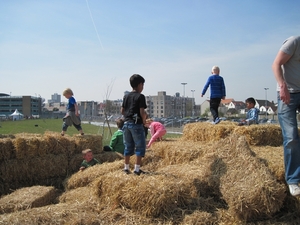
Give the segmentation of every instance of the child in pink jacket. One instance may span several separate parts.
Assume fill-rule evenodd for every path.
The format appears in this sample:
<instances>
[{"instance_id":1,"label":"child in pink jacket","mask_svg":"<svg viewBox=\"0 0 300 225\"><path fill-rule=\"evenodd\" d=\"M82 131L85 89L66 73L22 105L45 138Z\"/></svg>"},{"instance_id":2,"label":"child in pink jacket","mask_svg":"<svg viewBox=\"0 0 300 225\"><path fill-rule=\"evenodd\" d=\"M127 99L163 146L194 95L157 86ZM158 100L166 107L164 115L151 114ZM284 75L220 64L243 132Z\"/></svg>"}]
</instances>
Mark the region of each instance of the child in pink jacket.
<instances>
[{"instance_id":1,"label":"child in pink jacket","mask_svg":"<svg viewBox=\"0 0 300 225\"><path fill-rule=\"evenodd\" d=\"M166 134L166 130L164 126L164 125L159 122L154 121L151 119L146 119L146 122L145 127L148 127L150 130L151 138L147 146L147 148L149 148L153 142L157 140L158 139L162 140L162 137Z\"/></svg>"}]
</instances>

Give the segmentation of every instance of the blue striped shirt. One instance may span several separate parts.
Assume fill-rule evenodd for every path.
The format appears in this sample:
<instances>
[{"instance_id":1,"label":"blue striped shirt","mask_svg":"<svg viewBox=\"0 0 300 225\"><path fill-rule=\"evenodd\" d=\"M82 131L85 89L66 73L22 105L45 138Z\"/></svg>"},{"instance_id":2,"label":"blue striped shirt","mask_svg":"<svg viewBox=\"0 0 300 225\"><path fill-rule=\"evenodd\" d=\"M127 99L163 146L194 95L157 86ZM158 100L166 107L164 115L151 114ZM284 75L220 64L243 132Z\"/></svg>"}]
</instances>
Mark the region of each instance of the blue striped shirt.
<instances>
[{"instance_id":1,"label":"blue striped shirt","mask_svg":"<svg viewBox=\"0 0 300 225\"><path fill-rule=\"evenodd\" d=\"M222 77L218 75L214 74L209 77L203 89L202 94L203 95L205 94L209 86L210 86L210 98L221 98L226 96L226 93L224 81Z\"/></svg>"}]
</instances>

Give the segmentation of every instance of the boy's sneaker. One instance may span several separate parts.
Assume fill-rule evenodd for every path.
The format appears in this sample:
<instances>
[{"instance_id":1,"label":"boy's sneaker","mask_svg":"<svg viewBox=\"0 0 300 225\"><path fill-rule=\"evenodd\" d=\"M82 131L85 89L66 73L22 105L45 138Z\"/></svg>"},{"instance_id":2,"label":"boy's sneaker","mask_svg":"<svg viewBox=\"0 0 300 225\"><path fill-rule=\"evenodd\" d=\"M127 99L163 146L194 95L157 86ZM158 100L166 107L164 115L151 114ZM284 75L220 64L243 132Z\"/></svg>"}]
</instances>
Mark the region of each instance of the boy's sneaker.
<instances>
[{"instance_id":1,"label":"boy's sneaker","mask_svg":"<svg viewBox=\"0 0 300 225\"><path fill-rule=\"evenodd\" d=\"M221 120L220 121L219 117L217 117L214 122L214 124L218 124Z\"/></svg>"},{"instance_id":2,"label":"boy's sneaker","mask_svg":"<svg viewBox=\"0 0 300 225\"><path fill-rule=\"evenodd\" d=\"M137 171L139 172L135 171L134 170L134 174L140 176L138 175L143 174L147 173L141 170Z\"/></svg>"},{"instance_id":3,"label":"boy's sneaker","mask_svg":"<svg viewBox=\"0 0 300 225\"><path fill-rule=\"evenodd\" d=\"M291 195L294 196L300 195L300 186L299 188L298 184L290 184L289 186L289 190Z\"/></svg>"},{"instance_id":4,"label":"boy's sneaker","mask_svg":"<svg viewBox=\"0 0 300 225\"><path fill-rule=\"evenodd\" d=\"M126 174L130 174L130 170L126 169L123 169L123 172Z\"/></svg>"}]
</instances>

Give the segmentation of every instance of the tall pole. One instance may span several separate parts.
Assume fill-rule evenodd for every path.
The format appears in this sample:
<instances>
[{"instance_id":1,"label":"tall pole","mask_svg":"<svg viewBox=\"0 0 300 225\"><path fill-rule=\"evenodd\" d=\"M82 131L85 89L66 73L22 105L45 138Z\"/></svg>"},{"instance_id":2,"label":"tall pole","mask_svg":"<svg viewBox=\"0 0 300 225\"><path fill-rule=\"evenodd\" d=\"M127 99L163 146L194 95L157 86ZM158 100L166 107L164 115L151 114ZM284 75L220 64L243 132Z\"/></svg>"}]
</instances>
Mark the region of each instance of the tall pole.
<instances>
[{"instance_id":1,"label":"tall pole","mask_svg":"<svg viewBox=\"0 0 300 225\"><path fill-rule=\"evenodd\" d=\"M266 119L267 117L267 90L270 88L264 88L265 92L265 101L266 115Z\"/></svg>"},{"instance_id":2,"label":"tall pole","mask_svg":"<svg viewBox=\"0 0 300 225\"><path fill-rule=\"evenodd\" d=\"M195 113L194 108L194 104L195 106L194 101L194 94L195 90L191 90L192 94L192 117L194 117L194 111Z\"/></svg>"},{"instance_id":3,"label":"tall pole","mask_svg":"<svg viewBox=\"0 0 300 225\"><path fill-rule=\"evenodd\" d=\"M182 114L182 118L186 117L185 116L185 85L188 83L183 83L185 82L181 83L183 86L183 101Z\"/></svg>"},{"instance_id":4,"label":"tall pole","mask_svg":"<svg viewBox=\"0 0 300 225\"><path fill-rule=\"evenodd\" d=\"M10 101L9 112L9 116L11 113L11 91L10 93Z\"/></svg>"}]
</instances>

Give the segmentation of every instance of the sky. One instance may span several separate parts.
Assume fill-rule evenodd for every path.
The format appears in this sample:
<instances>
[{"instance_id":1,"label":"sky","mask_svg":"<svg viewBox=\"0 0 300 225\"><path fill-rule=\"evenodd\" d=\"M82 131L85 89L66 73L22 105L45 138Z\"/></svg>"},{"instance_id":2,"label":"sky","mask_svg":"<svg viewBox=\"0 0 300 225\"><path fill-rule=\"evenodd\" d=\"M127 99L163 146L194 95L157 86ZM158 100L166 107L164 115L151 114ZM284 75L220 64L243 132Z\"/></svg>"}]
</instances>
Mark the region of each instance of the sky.
<instances>
[{"instance_id":1,"label":"sky","mask_svg":"<svg viewBox=\"0 0 300 225\"><path fill-rule=\"evenodd\" d=\"M91 0L10 0L0 2L0 92L17 96L25 95L40 96L48 101L54 93L62 94L65 88L72 88L76 101L97 101L122 99L125 91L132 91L128 80L132 74L138 73L146 79L143 92L144 96L155 95L161 90L172 96L176 93L189 97L194 97L197 104L201 104L210 97L210 90L201 98L202 89L211 73L212 65L220 66L220 75L224 78L226 89L226 98L232 98L237 101L243 101L249 97L277 102L276 95L276 83L271 66L276 55L284 40L291 36L300 35L300 0L243 0L208 0ZM66 100L62 95L62 102Z\"/></svg>"}]
</instances>

